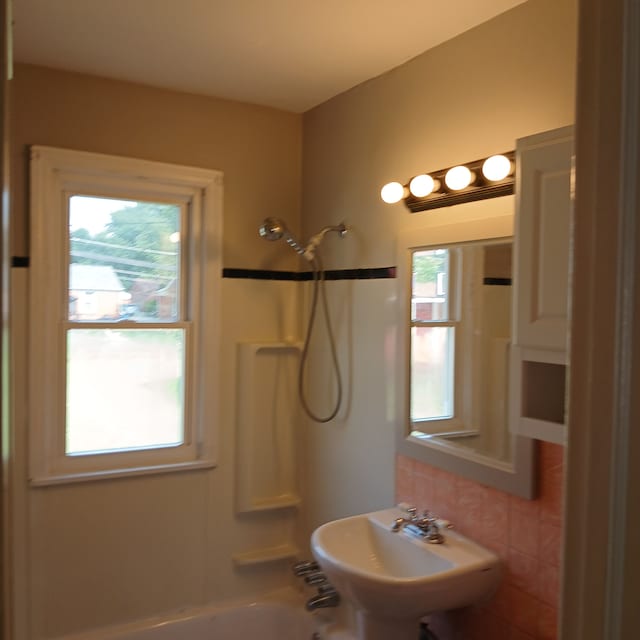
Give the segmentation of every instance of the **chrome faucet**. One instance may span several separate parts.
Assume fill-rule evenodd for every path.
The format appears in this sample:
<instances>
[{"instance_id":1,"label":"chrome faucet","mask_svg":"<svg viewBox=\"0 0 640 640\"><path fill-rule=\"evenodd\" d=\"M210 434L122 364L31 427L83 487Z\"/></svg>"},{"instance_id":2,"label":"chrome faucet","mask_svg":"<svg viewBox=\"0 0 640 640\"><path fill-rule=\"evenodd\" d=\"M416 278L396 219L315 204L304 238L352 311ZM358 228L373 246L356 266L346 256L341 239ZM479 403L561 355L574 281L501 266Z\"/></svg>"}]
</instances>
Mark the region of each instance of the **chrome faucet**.
<instances>
[{"instance_id":1,"label":"chrome faucet","mask_svg":"<svg viewBox=\"0 0 640 640\"><path fill-rule=\"evenodd\" d=\"M396 518L390 530L396 532L403 530L422 539L431 544L442 544L444 541L444 537L440 531L439 521L437 517L425 509L421 517L417 517L417 507L400 504L399 508L403 509L410 516Z\"/></svg>"},{"instance_id":2,"label":"chrome faucet","mask_svg":"<svg viewBox=\"0 0 640 640\"><path fill-rule=\"evenodd\" d=\"M406 525L411 523L415 523L418 521L417 512L417 508L414 506L410 506L402 503L397 506L407 513L409 517L402 517L396 518L392 527L392 531L396 532L402 529Z\"/></svg>"}]
</instances>

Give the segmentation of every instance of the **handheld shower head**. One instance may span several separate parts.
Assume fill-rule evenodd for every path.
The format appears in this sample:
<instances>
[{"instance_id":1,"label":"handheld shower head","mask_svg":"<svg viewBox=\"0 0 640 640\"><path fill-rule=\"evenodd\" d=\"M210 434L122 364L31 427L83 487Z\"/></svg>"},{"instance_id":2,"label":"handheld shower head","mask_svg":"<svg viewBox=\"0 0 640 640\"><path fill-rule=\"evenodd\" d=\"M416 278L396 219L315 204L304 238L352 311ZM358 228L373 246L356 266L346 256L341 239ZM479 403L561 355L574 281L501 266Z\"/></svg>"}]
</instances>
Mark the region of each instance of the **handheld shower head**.
<instances>
[{"instance_id":1,"label":"handheld shower head","mask_svg":"<svg viewBox=\"0 0 640 640\"><path fill-rule=\"evenodd\" d=\"M263 223L259 228L259 233L261 237L271 241L275 241L284 237L288 232L287 228L284 222L276 218L269 217L265 219Z\"/></svg>"}]
</instances>

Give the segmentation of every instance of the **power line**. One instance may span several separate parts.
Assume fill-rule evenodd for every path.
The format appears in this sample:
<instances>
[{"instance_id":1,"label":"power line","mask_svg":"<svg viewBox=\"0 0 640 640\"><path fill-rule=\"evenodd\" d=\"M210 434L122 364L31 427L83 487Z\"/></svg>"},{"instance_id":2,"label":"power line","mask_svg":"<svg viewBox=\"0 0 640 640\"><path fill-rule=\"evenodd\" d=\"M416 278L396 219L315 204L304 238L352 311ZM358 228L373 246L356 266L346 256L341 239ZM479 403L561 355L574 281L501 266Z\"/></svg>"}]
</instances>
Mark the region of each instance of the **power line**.
<instances>
[{"instance_id":1,"label":"power line","mask_svg":"<svg viewBox=\"0 0 640 640\"><path fill-rule=\"evenodd\" d=\"M77 251L71 250L70 255L74 257L90 259L109 264L122 264L130 266L136 266L156 270L169 272L174 274L178 271L176 265L165 266L157 263L111 256L107 256L103 254L91 252Z\"/></svg>"},{"instance_id":2,"label":"power line","mask_svg":"<svg viewBox=\"0 0 640 640\"><path fill-rule=\"evenodd\" d=\"M110 248L114 248L153 254L160 255L178 256L178 252L173 252L140 248L132 247L129 245L122 245L102 242L93 240L71 237L71 241L86 244L101 246Z\"/></svg>"}]
</instances>

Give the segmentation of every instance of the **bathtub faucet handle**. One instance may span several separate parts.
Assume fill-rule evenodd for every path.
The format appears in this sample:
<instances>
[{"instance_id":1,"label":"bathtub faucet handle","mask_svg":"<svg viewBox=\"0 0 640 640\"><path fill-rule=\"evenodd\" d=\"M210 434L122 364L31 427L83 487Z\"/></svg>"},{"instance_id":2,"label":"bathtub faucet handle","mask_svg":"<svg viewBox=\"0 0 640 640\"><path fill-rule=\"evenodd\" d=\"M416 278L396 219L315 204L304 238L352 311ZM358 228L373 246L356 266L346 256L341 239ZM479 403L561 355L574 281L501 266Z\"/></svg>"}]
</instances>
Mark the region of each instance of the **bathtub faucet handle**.
<instances>
[{"instance_id":1,"label":"bathtub faucet handle","mask_svg":"<svg viewBox=\"0 0 640 640\"><path fill-rule=\"evenodd\" d=\"M340 597L336 590L331 591L327 591L323 594L319 594L309 599L306 604L307 611L314 611L320 608L324 608L337 607L340 603Z\"/></svg>"},{"instance_id":2,"label":"bathtub faucet handle","mask_svg":"<svg viewBox=\"0 0 640 640\"><path fill-rule=\"evenodd\" d=\"M302 561L293 565L292 569L295 576L300 577L305 576L311 573L318 572L320 568L317 562L313 561Z\"/></svg>"},{"instance_id":3,"label":"bathtub faucet handle","mask_svg":"<svg viewBox=\"0 0 640 640\"><path fill-rule=\"evenodd\" d=\"M304 582L308 585L319 585L327 583L327 578L322 571L314 571L306 574L304 578Z\"/></svg>"}]
</instances>

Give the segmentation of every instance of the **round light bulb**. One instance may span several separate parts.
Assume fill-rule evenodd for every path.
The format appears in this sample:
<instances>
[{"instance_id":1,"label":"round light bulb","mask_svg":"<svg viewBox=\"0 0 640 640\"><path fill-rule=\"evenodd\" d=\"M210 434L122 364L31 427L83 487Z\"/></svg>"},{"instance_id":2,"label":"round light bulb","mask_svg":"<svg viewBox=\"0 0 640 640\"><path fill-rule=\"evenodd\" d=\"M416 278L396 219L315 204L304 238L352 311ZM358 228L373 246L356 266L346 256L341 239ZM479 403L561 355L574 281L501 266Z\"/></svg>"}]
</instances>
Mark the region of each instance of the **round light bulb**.
<instances>
[{"instance_id":1,"label":"round light bulb","mask_svg":"<svg viewBox=\"0 0 640 640\"><path fill-rule=\"evenodd\" d=\"M404 196L405 189L403 185L397 182L391 182L384 185L381 190L380 194L382 199L386 203L391 204L399 202Z\"/></svg>"},{"instance_id":2,"label":"round light bulb","mask_svg":"<svg viewBox=\"0 0 640 640\"><path fill-rule=\"evenodd\" d=\"M490 181L498 181L502 180L511 174L512 170L512 163L505 155L494 155L485 160L482 167L482 172L485 178Z\"/></svg>"},{"instance_id":3,"label":"round light bulb","mask_svg":"<svg viewBox=\"0 0 640 640\"><path fill-rule=\"evenodd\" d=\"M409 184L409 189L412 195L416 197L424 197L429 195L435 190L436 186L435 180L429 175L425 174L422 174L414 177Z\"/></svg>"},{"instance_id":4,"label":"round light bulb","mask_svg":"<svg viewBox=\"0 0 640 640\"><path fill-rule=\"evenodd\" d=\"M460 165L449 169L445 176L445 182L448 188L455 191L464 189L470 185L474 178L474 174L465 166Z\"/></svg>"}]
</instances>

